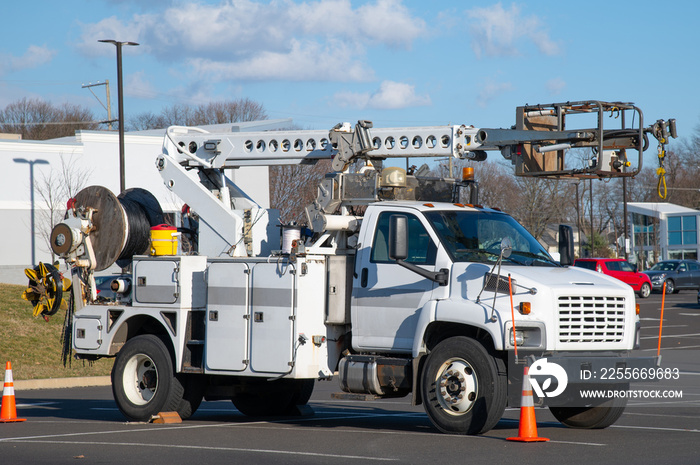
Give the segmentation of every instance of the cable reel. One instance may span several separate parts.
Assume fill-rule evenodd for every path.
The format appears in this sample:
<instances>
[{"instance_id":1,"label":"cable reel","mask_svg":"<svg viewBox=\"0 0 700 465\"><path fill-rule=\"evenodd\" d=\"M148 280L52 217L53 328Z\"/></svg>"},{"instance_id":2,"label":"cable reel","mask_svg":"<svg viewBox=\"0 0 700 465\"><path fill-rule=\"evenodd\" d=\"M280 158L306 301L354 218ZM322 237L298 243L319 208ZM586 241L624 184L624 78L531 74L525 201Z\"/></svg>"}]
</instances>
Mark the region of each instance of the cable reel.
<instances>
[{"instance_id":1,"label":"cable reel","mask_svg":"<svg viewBox=\"0 0 700 465\"><path fill-rule=\"evenodd\" d=\"M30 302L33 306L33 313L34 317L42 316L47 322L49 317L57 313L60 309L65 310L69 307L64 297L64 292L68 292L72 285L71 281L62 275L55 266L41 262L34 268L29 268L25 269L25 275L29 278L28 288L22 293L22 298Z\"/></svg>"}]
</instances>

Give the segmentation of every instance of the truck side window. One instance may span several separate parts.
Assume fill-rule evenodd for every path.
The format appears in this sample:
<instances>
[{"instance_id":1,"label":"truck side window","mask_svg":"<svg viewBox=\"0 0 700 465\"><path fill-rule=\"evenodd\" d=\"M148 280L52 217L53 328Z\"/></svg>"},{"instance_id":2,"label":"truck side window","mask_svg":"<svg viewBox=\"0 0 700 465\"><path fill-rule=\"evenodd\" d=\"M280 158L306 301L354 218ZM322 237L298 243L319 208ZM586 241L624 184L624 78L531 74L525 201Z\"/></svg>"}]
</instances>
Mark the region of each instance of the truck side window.
<instances>
[{"instance_id":1,"label":"truck side window","mask_svg":"<svg viewBox=\"0 0 700 465\"><path fill-rule=\"evenodd\" d=\"M434 265L436 256L437 248L425 228L417 217L410 214L406 214L408 221L408 257L406 261L411 263L425 265ZM374 263L392 263L388 256L389 222L393 212L383 212L379 216L370 259Z\"/></svg>"}]
</instances>

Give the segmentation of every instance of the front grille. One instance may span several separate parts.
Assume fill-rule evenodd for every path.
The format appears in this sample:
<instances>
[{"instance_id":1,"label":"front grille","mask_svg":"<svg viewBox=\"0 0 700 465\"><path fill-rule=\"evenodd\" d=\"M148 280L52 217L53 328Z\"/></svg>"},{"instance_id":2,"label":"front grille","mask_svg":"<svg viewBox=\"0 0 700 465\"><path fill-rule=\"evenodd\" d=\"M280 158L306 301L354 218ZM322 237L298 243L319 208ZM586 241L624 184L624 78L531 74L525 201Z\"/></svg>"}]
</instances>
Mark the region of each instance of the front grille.
<instances>
[{"instance_id":1,"label":"front grille","mask_svg":"<svg viewBox=\"0 0 700 465\"><path fill-rule=\"evenodd\" d=\"M558 316L559 320L559 342L564 343L619 342L623 340L625 327L625 297L575 296L561 296L559 300Z\"/></svg>"}]
</instances>

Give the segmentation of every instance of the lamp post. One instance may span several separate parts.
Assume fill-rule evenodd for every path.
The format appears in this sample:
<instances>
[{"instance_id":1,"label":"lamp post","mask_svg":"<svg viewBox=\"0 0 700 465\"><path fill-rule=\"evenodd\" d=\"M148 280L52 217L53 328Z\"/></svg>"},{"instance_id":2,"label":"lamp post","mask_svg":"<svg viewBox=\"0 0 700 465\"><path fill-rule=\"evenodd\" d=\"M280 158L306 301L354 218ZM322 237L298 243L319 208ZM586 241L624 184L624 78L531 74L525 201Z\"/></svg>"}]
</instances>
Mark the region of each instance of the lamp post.
<instances>
[{"instance_id":1,"label":"lamp post","mask_svg":"<svg viewBox=\"0 0 700 465\"><path fill-rule=\"evenodd\" d=\"M122 72L122 45L138 46L138 43L126 41L118 41L110 39L97 40L104 43L111 43L116 46L117 54L117 67L118 89L118 103L119 141L119 160L120 182L120 193L125 191L124 140L123 93Z\"/></svg>"},{"instance_id":2,"label":"lamp post","mask_svg":"<svg viewBox=\"0 0 700 465\"><path fill-rule=\"evenodd\" d=\"M30 183L30 215L31 243L31 266L34 267L36 263L35 236L36 236L35 223L35 199L34 192L35 188L34 177L34 164L46 165L50 163L46 160L42 159L28 160L24 158L15 158L12 160L16 163L24 163L29 165Z\"/></svg>"}]
</instances>

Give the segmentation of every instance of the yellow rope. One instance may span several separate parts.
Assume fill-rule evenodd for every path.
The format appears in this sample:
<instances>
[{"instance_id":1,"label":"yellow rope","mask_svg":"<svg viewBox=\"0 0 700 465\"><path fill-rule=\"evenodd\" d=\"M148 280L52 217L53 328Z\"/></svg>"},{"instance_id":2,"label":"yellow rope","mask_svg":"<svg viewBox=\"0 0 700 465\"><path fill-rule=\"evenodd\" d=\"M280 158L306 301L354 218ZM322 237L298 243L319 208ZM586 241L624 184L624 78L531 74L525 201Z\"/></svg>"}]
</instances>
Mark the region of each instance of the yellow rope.
<instances>
[{"instance_id":1,"label":"yellow rope","mask_svg":"<svg viewBox=\"0 0 700 465\"><path fill-rule=\"evenodd\" d=\"M667 193L667 188L665 175L666 171L662 166L656 170L656 173L659 177L657 188L657 193L661 199L666 199Z\"/></svg>"}]
</instances>

